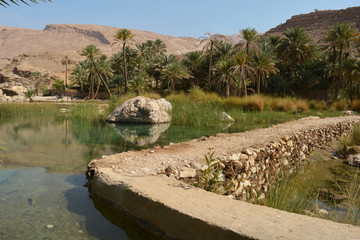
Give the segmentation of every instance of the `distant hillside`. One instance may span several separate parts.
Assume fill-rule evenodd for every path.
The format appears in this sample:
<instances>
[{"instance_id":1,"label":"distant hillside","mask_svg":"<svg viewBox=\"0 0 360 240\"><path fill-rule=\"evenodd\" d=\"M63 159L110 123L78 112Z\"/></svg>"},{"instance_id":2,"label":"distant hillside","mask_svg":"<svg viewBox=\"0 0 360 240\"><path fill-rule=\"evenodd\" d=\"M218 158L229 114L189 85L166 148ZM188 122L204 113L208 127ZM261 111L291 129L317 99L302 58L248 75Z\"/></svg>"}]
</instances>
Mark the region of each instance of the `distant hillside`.
<instances>
[{"instance_id":1,"label":"distant hillside","mask_svg":"<svg viewBox=\"0 0 360 240\"><path fill-rule=\"evenodd\" d=\"M83 59L78 53L82 49L89 44L94 44L98 46L104 54L109 55L120 50L119 45L111 45L114 41L114 34L119 28L94 25L60 24L52 24L46 26L44 30L37 30L31 29L0 26L0 83L6 81L17 81L26 85L31 84L27 78L31 72L38 71L52 75L64 79L64 67L60 61L66 56L76 61ZM133 43L134 44L148 40L162 39L167 46L167 52L178 55L194 50L201 49L199 39L187 37L176 37L145 31L135 30L131 30L135 35Z\"/></svg>"},{"instance_id":2,"label":"distant hillside","mask_svg":"<svg viewBox=\"0 0 360 240\"><path fill-rule=\"evenodd\" d=\"M360 31L360 7L352 7L347 9L339 10L331 10L317 11L305 14L296 15L292 17L283 24L281 24L276 27L271 29L264 34L268 36L281 35L287 28L291 28L296 26L301 27L308 31L312 38L316 41L320 39L323 32L327 31L335 24L339 22L348 22L353 23L356 28Z\"/></svg>"}]
</instances>

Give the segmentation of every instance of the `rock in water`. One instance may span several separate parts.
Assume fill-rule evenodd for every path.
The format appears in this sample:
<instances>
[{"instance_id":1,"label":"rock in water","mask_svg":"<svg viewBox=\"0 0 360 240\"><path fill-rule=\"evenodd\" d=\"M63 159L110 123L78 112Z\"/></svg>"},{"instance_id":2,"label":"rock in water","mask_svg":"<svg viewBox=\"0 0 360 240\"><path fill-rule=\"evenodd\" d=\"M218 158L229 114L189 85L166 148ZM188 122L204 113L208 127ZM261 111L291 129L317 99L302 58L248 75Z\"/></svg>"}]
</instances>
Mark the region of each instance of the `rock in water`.
<instances>
[{"instance_id":1,"label":"rock in water","mask_svg":"<svg viewBox=\"0 0 360 240\"><path fill-rule=\"evenodd\" d=\"M106 120L109 122L137 123L167 123L171 121L171 116L166 112L171 110L171 103L170 103L164 99L155 100L143 96L139 96L124 102L121 106L117 107L108 117Z\"/></svg>"}]
</instances>

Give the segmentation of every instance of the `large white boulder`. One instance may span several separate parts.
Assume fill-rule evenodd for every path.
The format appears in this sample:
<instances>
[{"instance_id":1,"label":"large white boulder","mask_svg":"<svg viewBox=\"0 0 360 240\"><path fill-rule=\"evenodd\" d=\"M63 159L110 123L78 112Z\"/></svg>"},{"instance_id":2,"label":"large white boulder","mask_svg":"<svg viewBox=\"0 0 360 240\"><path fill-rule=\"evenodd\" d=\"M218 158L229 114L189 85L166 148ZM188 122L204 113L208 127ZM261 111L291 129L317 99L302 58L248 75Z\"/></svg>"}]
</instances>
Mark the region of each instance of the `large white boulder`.
<instances>
[{"instance_id":1,"label":"large white boulder","mask_svg":"<svg viewBox=\"0 0 360 240\"><path fill-rule=\"evenodd\" d=\"M124 102L121 106L117 107L108 117L106 120L109 122L139 123L167 123L171 121L171 117L167 111L171 110L171 104L164 99L155 100L143 96L139 96Z\"/></svg>"}]
</instances>

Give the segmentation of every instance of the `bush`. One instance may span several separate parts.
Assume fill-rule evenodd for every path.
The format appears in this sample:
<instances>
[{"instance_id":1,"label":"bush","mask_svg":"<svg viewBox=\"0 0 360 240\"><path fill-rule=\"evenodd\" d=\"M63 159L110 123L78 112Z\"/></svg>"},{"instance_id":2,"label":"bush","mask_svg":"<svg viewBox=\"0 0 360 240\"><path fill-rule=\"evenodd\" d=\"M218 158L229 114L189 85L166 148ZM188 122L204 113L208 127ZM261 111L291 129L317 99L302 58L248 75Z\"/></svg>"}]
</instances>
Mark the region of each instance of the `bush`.
<instances>
[{"instance_id":1,"label":"bush","mask_svg":"<svg viewBox=\"0 0 360 240\"><path fill-rule=\"evenodd\" d=\"M338 111L342 111L346 110L347 106L346 102L343 100L338 100L334 102L331 107L336 110Z\"/></svg>"},{"instance_id":2,"label":"bush","mask_svg":"<svg viewBox=\"0 0 360 240\"><path fill-rule=\"evenodd\" d=\"M304 112L308 111L310 107L309 108L309 103L305 100L298 100L296 104L297 110L300 112Z\"/></svg>"},{"instance_id":3,"label":"bush","mask_svg":"<svg viewBox=\"0 0 360 240\"><path fill-rule=\"evenodd\" d=\"M360 110L360 100L353 100L350 105L350 107L352 111L356 111L359 112Z\"/></svg>"},{"instance_id":4,"label":"bush","mask_svg":"<svg viewBox=\"0 0 360 240\"><path fill-rule=\"evenodd\" d=\"M310 107L310 109L321 110L327 110L328 108L327 104L326 102L322 100L323 101L318 101L312 100L309 105Z\"/></svg>"}]
</instances>

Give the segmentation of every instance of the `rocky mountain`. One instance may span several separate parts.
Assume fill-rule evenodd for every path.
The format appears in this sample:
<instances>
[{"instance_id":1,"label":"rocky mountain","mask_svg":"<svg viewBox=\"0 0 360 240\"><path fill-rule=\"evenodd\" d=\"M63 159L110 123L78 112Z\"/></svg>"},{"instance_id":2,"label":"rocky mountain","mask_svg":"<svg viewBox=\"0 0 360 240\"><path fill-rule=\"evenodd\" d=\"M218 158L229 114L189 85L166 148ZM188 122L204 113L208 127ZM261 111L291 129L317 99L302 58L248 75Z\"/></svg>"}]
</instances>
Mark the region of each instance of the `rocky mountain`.
<instances>
[{"instance_id":1,"label":"rocky mountain","mask_svg":"<svg viewBox=\"0 0 360 240\"><path fill-rule=\"evenodd\" d=\"M38 30L12 27L0 26L0 84L11 85L24 85L26 88L34 84L29 79L31 72L38 71L42 73L47 73L54 78L64 79L65 67L61 64L61 60L66 56L76 62L83 59L79 54L79 51L89 44L94 44L101 49L102 53L109 55L121 50L118 44L113 45L114 41L114 34L119 28L94 25L60 24L47 25L43 30ZM131 30L135 35L132 45L149 40L162 39L167 46L167 52L178 55L194 50L201 49L200 40L188 37L176 37L138 30Z\"/></svg>"},{"instance_id":2,"label":"rocky mountain","mask_svg":"<svg viewBox=\"0 0 360 240\"><path fill-rule=\"evenodd\" d=\"M296 15L292 17L284 23L279 25L276 27L271 29L264 34L268 36L273 36L277 35L281 36L284 31L288 28L291 28L296 26L304 28L316 42L321 38L322 33L327 31L335 24L339 22L349 22L353 24L360 31L360 7L352 7L347 9L339 10L316 10L313 12L305 14Z\"/></svg>"}]
</instances>

